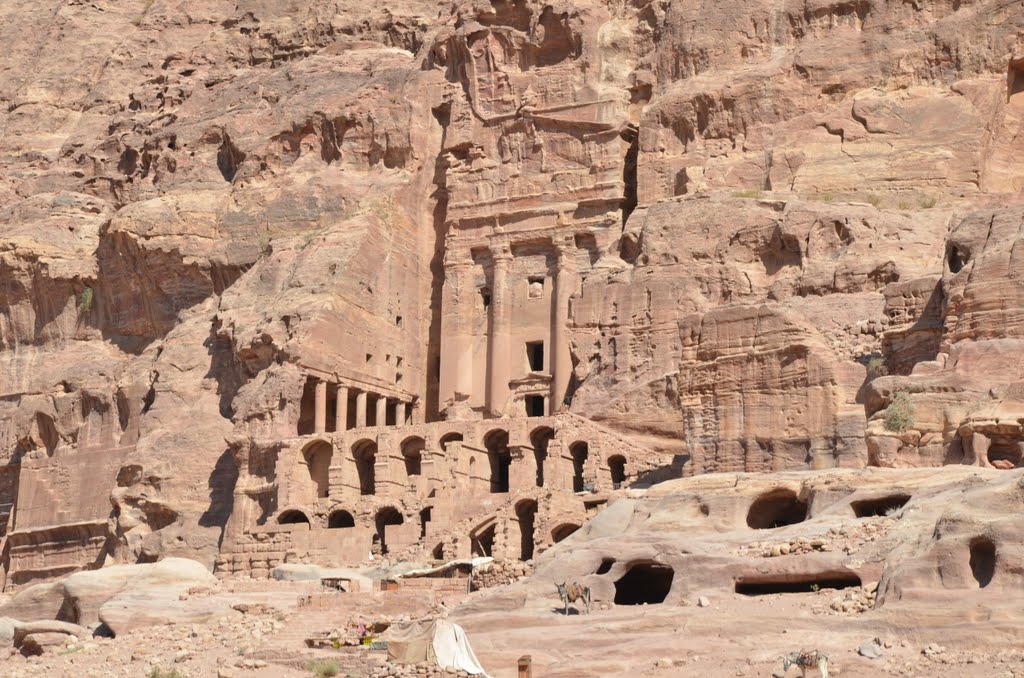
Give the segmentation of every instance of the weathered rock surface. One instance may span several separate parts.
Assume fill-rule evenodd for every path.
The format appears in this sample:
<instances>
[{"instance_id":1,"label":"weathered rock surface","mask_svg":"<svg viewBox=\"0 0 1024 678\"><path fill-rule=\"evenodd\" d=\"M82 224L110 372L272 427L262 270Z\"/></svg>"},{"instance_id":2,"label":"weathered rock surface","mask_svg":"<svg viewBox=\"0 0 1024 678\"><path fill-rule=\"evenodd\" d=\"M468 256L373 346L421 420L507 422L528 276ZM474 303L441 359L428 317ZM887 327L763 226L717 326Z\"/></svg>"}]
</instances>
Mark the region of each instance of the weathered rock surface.
<instances>
[{"instance_id":1,"label":"weathered rock surface","mask_svg":"<svg viewBox=\"0 0 1024 678\"><path fill-rule=\"evenodd\" d=\"M595 604L640 604L629 596L671 606L684 606L699 597L741 593L751 595L852 586L862 589L870 602L841 605L843 611L929 609L956 599L960 610L949 619L969 617L969 601L1002 607L1019 603L1021 586L1019 521L1004 509L1020 501L1024 486L1021 473L961 467L937 469L867 469L766 475L722 474L667 482L616 502L573 535L538 557L534 573L523 582L465 608L478 611L489 605L508 609L550 602L554 582L573 580L591 587Z\"/></svg>"},{"instance_id":2,"label":"weathered rock surface","mask_svg":"<svg viewBox=\"0 0 1024 678\"><path fill-rule=\"evenodd\" d=\"M136 618L139 625L144 625L151 615L173 616L171 608L181 595L194 587L216 587L218 581L202 563L182 558L168 558L152 564L118 565L97 570L73 574L62 582L63 589L79 623L91 626L102 620L114 629L104 616L120 621L125 615Z\"/></svg>"},{"instance_id":3,"label":"weathered rock surface","mask_svg":"<svg viewBox=\"0 0 1024 678\"><path fill-rule=\"evenodd\" d=\"M288 482L315 466L310 456L278 470L276 456L238 452L245 444L277 452L318 427L317 385L355 384L384 403L378 428L401 427L406 405L430 419L474 420L532 405L552 415L562 407L630 435L663 475L958 464L1005 471L1024 465L1024 394L1021 266L1024 97L1024 13L1006 1L676 2L402 1L370 6L320 0L293 7L260 0L61 3L11 0L0 11L7 58L0 68L0 523L6 589L108 566L187 556L213 569L226 542L282 513ZM0 614L95 622L104 603L110 619L172 595L169 588L133 600L136 584L113 574L20 594ZM345 490L377 511L398 503L408 530L469 551L473 526L452 520L441 536L442 512L410 472L370 501L358 478L324 483L314 498L333 502ZM548 301L511 319L505 358L519 371L495 378L494 309L510 297ZM888 574L879 600L917 589L919 575ZM404 467L403 435L384 432L394 464ZM495 285L496 261L508 261L507 285ZM355 464L354 444L333 458ZM267 572L289 553L259 564ZM832 555L810 554L830 568Z\"/></svg>"}]
</instances>

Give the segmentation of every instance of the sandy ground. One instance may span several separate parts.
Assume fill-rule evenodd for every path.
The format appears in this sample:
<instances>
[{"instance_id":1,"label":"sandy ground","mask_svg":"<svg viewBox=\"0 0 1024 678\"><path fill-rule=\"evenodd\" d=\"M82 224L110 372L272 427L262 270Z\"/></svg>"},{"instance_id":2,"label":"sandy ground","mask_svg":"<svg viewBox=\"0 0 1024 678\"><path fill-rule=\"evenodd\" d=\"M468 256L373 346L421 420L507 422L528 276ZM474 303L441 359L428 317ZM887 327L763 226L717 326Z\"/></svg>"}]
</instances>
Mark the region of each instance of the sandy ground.
<instances>
[{"instance_id":1,"label":"sandy ground","mask_svg":"<svg viewBox=\"0 0 1024 678\"><path fill-rule=\"evenodd\" d=\"M466 629L479 659L495 678L516 678L518 657L531 655L534 678L577 678L601 676L768 677L781 674L781 654L805 648L817 648L830 656L830 675L851 677L900 676L927 678L1024 678L1023 630L1000 622L1001 612L997 604L980 609L879 610L859 614L833 612L829 604L843 594L827 589L816 592L747 597L733 594L707 599L707 605L595 607L591 614L561 614L556 596L511 613L479 612L453 615ZM191 678L217 677L286 678L313 675L307 668L314 658L338 658L342 676L363 677L384 662L384 654L359 648L315 650L305 647L305 637L359 620L426 615L437 600L431 593L406 591L366 594L340 594L332 604L299 607L300 598L319 589L311 583L248 582L230 585L235 590L214 594L230 604L256 606L206 624L165 626L136 631L114 639L89 638L40 657L12 656L0 661L0 676L145 677L155 668L177 670L180 676ZM859 657L857 647L876 636L887 646L879 659ZM488 591L471 595L471 600L486 601ZM799 669L791 668L787 676L800 676Z\"/></svg>"}]
</instances>

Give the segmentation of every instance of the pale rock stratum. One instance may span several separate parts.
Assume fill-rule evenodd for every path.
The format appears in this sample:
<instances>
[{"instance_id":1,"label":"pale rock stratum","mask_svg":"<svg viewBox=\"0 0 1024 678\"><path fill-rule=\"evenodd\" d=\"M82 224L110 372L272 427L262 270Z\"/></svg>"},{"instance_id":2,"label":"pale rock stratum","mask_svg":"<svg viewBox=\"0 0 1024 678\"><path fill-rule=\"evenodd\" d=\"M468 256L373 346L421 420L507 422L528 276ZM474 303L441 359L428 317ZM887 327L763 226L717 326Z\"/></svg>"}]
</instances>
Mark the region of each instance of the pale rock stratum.
<instances>
[{"instance_id":1,"label":"pale rock stratum","mask_svg":"<svg viewBox=\"0 0 1024 678\"><path fill-rule=\"evenodd\" d=\"M872 604L900 606L920 590L963 587L970 558L990 559L1000 592L1020 590L1009 563L1023 542L1008 520L1019 511L1018 469L1024 466L1024 201L1024 8L1018 0L740 0L277 2L266 0L7 0L0 9L0 519L0 584L36 614L59 618L64 578L77 572L181 557L201 562L217 579L268 578L280 564L362 567L492 556L501 561L532 561L595 517L687 482L759 487L747 500L768 516L786 488L805 503L833 479L890 493L903 484L960 485L971 495L961 514L932 508L890 533L886 567L830 573L883 580ZM717 579L698 570L666 599L677 603L699 588L733 590L745 571L725 560ZM607 556L666 564L692 548L679 534L644 556ZM557 548L582 578L596 553L580 536Z\"/></svg>"}]
</instances>

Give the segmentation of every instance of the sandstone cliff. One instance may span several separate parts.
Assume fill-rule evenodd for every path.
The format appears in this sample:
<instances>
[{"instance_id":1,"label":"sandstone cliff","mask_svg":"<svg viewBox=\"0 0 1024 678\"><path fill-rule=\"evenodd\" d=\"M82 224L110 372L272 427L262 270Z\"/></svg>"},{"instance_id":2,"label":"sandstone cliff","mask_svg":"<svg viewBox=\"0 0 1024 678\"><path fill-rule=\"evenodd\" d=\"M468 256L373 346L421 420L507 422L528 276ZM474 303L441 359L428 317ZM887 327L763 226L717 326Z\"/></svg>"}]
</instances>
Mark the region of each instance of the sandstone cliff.
<instances>
[{"instance_id":1,"label":"sandstone cliff","mask_svg":"<svg viewBox=\"0 0 1024 678\"><path fill-rule=\"evenodd\" d=\"M526 225L568 229L580 279L567 305L568 408L681 460L683 473L964 463L1013 469L1024 445L1023 294L1018 274L1024 209L1014 205L1024 180L1017 157L1024 114L1024 13L1010 0L907 2L901 0L540 2L527 0L386 3L152 0L74 2L10 0L0 10L5 57L0 67L0 515L5 533L3 567L14 585L99 565L185 554L213 565L233 509L236 474L229 439L285 439L311 424L309 374L355 375L364 383L415 395L429 420L483 410L478 384L463 394L443 363L445 259L453 232L506 233ZM894 404L909 412L895 425Z\"/></svg>"}]
</instances>

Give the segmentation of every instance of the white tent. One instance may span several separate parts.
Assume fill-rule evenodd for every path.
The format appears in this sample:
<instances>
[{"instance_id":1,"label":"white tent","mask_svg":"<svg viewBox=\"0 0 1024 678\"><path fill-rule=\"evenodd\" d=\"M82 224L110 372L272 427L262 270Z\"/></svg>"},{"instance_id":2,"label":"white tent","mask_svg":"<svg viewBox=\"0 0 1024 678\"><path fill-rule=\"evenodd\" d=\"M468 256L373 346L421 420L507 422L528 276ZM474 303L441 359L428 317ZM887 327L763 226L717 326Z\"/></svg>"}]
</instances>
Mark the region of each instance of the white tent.
<instances>
[{"instance_id":1,"label":"white tent","mask_svg":"<svg viewBox=\"0 0 1024 678\"><path fill-rule=\"evenodd\" d=\"M445 619L439 619L428 622L413 622L406 624L391 626L382 636L388 643L388 658L391 663L412 664L422 662L435 665L443 669L451 668L487 678L487 674L474 654L464 630L458 625Z\"/></svg>"}]
</instances>

